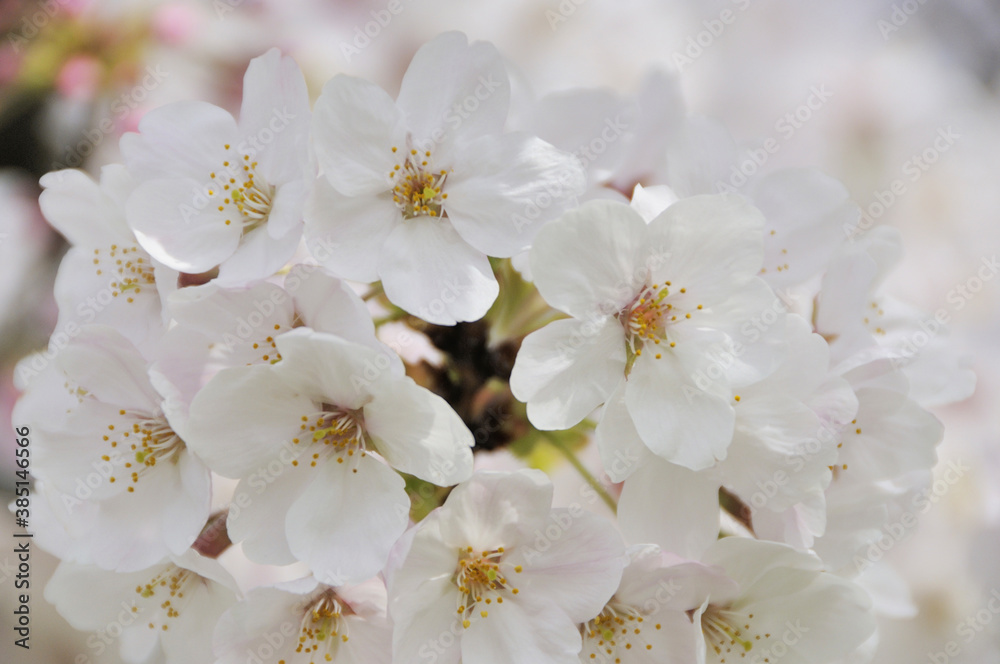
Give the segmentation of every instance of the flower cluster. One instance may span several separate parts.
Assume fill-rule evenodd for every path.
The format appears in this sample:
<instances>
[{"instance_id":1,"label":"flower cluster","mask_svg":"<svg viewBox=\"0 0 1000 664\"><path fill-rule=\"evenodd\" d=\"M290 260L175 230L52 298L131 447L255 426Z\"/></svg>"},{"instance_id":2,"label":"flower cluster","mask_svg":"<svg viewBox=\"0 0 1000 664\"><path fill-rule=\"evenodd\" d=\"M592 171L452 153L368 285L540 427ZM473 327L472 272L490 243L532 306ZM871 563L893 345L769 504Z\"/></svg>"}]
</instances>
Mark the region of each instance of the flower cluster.
<instances>
[{"instance_id":1,"label":"flower cluster","mask_svg":"<svg viewBox=\"0 0 1000 664\"><path fill-rule=\"evenodd\" d=\"M124 662L301 664L372 662L403 664L688 663L821 664L864 661L878 646L875 616L898 584L870 582L892 571L866 554L905 500L926 486L943 430L928 408L968 397L975 381L941 336L914 353L921 316L880 289L899 251L899 238L887 228L862 229L860 211L837 181L812 169L779 170L755 178L739 191L718 184L742 153L722 127L685 112L674 77L653 73L634 98L581 89L535 99L513 84L495 47L447 32L417 50L395 98L370 82L338 74L313 103L296 62L274 49L250 62L238 118L206 102L179 102L153 110L121 142L122 163L104 167L98 181L75 169L46 174L40 202L45 218L71 242L54 286L65 346L22 363L17 417L35 431L35 540L62 560L45 595L78 630L101 629L125 608L129 617L117 646ZM566 455L586 481L579 501L563 500L545 472Z\"/></svg>"}]
</instances>

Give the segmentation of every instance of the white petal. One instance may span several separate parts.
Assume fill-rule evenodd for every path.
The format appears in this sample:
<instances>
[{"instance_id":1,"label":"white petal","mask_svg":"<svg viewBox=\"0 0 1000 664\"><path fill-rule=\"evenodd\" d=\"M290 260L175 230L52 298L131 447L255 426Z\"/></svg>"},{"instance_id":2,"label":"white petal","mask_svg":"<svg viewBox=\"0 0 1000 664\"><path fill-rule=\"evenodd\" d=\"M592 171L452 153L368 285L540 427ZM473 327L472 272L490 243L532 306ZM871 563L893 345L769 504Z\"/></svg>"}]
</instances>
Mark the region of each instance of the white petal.
<instances>
[{"instance_id":1,"label":"white petal","mask_svg":"<svg viewBox=\"0 0 1000 664\"><path fill-rule=\"evenodd\" d=\"M166 177L191 178L202 186L208 185L211 171L221 168L226 158L225 144L236 144L238 133L235 119L226 111L209 103L198 101L180 101L153 109L144 115L138 126L139 133L126 133L121 140L120 146L128 171L141 180Z\"/></svg>"},{"instance_id":2,"label":"white petal","mask_svg":"<svg viewBox=\"0 0 1000 664\"><path fill-rule=\"evenodd\" d=\"M591 201L565 214L558 220L545 225L537 234L530 256L531 271L540 293L550 305L578 318L586 318L593 314L606 315L616 313L629 303L649 277L648 266L643 270L642 256L646 243L646 226L639 214L625 204L607 201Z\"/></svg>"},{"instance_id":3,"label":"white petal","mask_svg":"<svg viewBox=\"0 0 1000 664\"><path fill-rule=\"evenodd\" d=\"M253 138L264 147L253 156L259 163L258 169L264 180L272 184L284 183L301 176L307 159L307 141L310 123L309 98L305 80L299 67L291 57L282 55L278 49L272 48L267 53L251 60L244 76L242 101L239 124L241 136L246 140Z\"/></svg>"},{"instance_id":4,"label":"white petal","mask_svg":"<svg viewBox=\"0 0 1000 664\"><path fill-rule=\"evenodd\" d=\"M403 479L382 462L368 454L355 461L340 463L333 459L328 459L288 512L286 530L290 549L297 558L307 563L321 581L334 585L362 581L376 574L385 564L393 544L406 528L409 512L409 499L405 491Z\"/></svg>"},{"instance_id":5,"label":"white petal","mask_svg":"<svg viewBox=\"0 0 1000 664\"><path fill-rule=\"evenodd\" d=\"M315 147L320 167L329 182L341 193L348 196L371 196L390 190L388 176L396 162L391 147L405 148L402 115L388 94L376 85L360 79L338 74L326 83L315 105L312 126Z\"/></svg>"},{"instance_id":6,"label":"white petal","mask_svg":"<svg viewBox=\"0 0 1000 664\"><path fill-rule=\"evenodd\" d=\"M471 143L458 153L445 187L449 196L445 206L448 216L461 236L475 248L490 256L509 257L527 249L544 223L558 216L575 202L575 197L584 191L584 173L575 156L558 150L537 138L520 134L506 134L501 137L484 137Z\"/></svg>"},{"instance_id":7,"label":"white petal","mask_svg":"<svg viewBox=\"0 0 1000 664\"><path fill-rule=\"evenodd\" d=\"M611 316L601 320L558 320L527 336L520 347L510 379L512 392L518 399L527 403L529 419L537 428L549 430L565 429L575 425L606 400L624 375L626 361L624 331L618 320Z\"/></svg>"},{"instance_id":8,"label":"white petal","mask_svg":"<svg viewBox=\"0 0 1000 664\"><path fill-rule=\"evenodd\" d=\"M407 126L420 146L428 139L447 151L455 141L500 132L506 119L509 102L510 86L501 55L493 45L485 42L468 43L464 34L449 31L422 45L414 56L403 78L397 100L398 107L405 113Z\"/></svg>"},{"instance_id":9,"label":"white petal","mask_svg":"<svg viewBox=\"0 0 1000 664\"><path fill-rule=\"evenodd\" d=\"M393 229L403 221L400 211L389 195L375 196L346 196L340 193L323 178L315 181L305 209L305 235L310 252L320 264L333 273L359 282L373 282L379 279L377 267L383 246Z\"/></svg>"},{"instance_id":10,"label":"white petal","mask_svg":"<svg viewBox=\"0 0 1000 664\"><path fill-rule=\"evenodd\" d=\"M696 559L718 538L719 522L718 483L705 473L695 472L654 457L647 460L624 484L618 506L619 524L626 539L631 543L655 543L663 549L689 559Z\"/></svg>"},{"instance_id":11,"label":"white petal","mask_svg":"<svg viewBox=\"0 0 1000 664\"><path fill-rule=\"evenodd\" d=\"M637 360L627 382L626 391L626 404L637 430L645 443L653 452L668 461L696 470L708 468L718 459L724 458L732 438L735 416L728 395L728 388L719 381L708 381L707 385L700 386L690 377L692 372L688 369L702 358L688 358L682 344L678 342L677 352L665 352L659 360L646 355Z\"/></svg>"},{"instance_id":12,"label":"white petal","mask_svg":"<svg viewBox=\"0 0 1000 664\"><path fill-rule=\"evenodd\" d=\"M529 546L521 546L513 549L508 559L510 564L523 564L524 571L516 576L514 583L523 586L523 592L543 597L564 611L576 622L582 622L598 614L617 589L626 562L624 542L610 522L577 506L573 508L557 508L551 511L545 528L536 530L536 540Z\"/></svg>"},{"instance_id":13,"label":"white petal","mask_svg":"<svg viewBox=\"0 0 1000 664\"><path fill-rule=\"evenodd\" d=\"M703 299L705 304L730 294L734 285L747 282L759 272L763 258L763 215L738 195L721 194L694 197L680 200L650 222L647 255L649 261L659 260L662 267L653 271L658 279L671 281L675 290L684 287L694 296Z\"/></svg>"},{"instance_id":14,"label":"white petal","mask_svg":"<svg viewBox=\"0 0 1000 664\"><path fill-rule=\"evenodd\" d=\"M374 393L374 399L364 407L365 429L374 440L377 450L392 467L438 485L447 486L466 480L471 476L473 463L471 448L475 442L471 432L444 399L421 387L408 378L383 382Z\"/></svg>"},{"instance_id":15,"label":"white petal","mask_svg":"<svg viewBox=\"0 0 1000 664\"><path fill-rule=\"evenodd\" d=\"M173 269L189 273L201 273L209 270L231 256L237 249L240 239L240 220L232 220L230 213L218 210L202 192L208 181L207 175L203 182L190 179L160 179L143 182L134 191L126 206L126 215L139 243L154 258ZM232 223L226 224L228 218Z\"/></svg>"},{"instance_id":16,"label":"white petal","mask_svg":"<svg viewBox=\"0 0 1000 664\"><path fill-rule=\"evenodd\" d=\"M596 428L594 436L599 450L605 471L611 481L620 482L626 479L653 456L649 449L643 442L637 431L625 401L626 381L622 379L608 399Z\"/></svg>"},{"instance_id":17,"label":"white petal","mask_svg":"<svg viewBox=\"0 0 1000 664\"><path fill-rule=\"evenodd\" d=\"M466 243L446 220L421 216L398 225L389 236L379 259L378 269L387 298L399 307L429 322L441 325L453 325L457 322L478 320L487 312L499 293L499 287L486 256Z\"/></svg>"},{"instance_id":18,"label":"white petal","mask_svg":"<svg viewBox=\"0 0 1000 664\"><path fill-rule=\"evenodd\" d=\"M577 654L582 646L580 636L576 627L563 612L548 602L518 599L489 607L488 617L475 620L462 636L462 664L537 664L541 662L556 664L579 664Z\"/></svg>"},{"instance_id":19,"label":"white petal","mask_svg":"<svg viewBox=\"0 0 1000 664\"><path fill-rule=\"evenodd\" d=\"M213 470L226 477L237 478L245 477L258 470L284 451L293 454L292 438L299 432L300 418L314 414L315 406L310 397L294 391L276 377L272 365L256 365L224 370L215 376L196 396L191 405L187 445Z\"/></svg>"},{"instance_id":20,"label":"white petal","mask_svg":"<svg viewBox=\"0 0 1000 664\"><path fill-rule=\"evenodd\" d=\"M535 530L544 526L552 504L553 486L542 471L524 469L514 472L477 472L468 481L457 486L449 495L441 509L441 531L443 540L456 546L468 545L477 550L493 550L501 546L509 548L533 536Z\"/></svg>"}]
</instances>

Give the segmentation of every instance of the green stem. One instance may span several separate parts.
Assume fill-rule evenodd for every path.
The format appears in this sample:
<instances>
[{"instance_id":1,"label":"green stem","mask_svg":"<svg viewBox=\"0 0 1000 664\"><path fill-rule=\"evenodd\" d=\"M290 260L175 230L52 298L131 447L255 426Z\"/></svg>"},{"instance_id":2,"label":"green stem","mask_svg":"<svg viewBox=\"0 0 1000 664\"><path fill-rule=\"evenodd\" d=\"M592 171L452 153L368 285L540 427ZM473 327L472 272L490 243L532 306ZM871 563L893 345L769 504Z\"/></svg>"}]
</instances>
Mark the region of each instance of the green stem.
<instances>
[{"instance_id":1,"label":"green stem","mask_svg":"<svg viewBox=\"0 0 1000 664\"><path fill-rule=\"evenodd\" d=\"M403 319L409 316L407 312L401 309L395 309L384 316L374 319L374 326L377 328L387 323Z\"/></svg>"},{"instance_id":2,"label":"green stem","mask_svg":"<svg viewBox=\"0 0 1000 664\"><path fill-rule=\"evenodd\" d=\"M602 499L615 514L617 510L617 504L613 497L609 494L602 484L583 464L577 457L572 449L557 437L550 432L546 431L539 431L543 438L560 451L588 484L591 488L595 490Z\"/></svg>"}]
</instances>

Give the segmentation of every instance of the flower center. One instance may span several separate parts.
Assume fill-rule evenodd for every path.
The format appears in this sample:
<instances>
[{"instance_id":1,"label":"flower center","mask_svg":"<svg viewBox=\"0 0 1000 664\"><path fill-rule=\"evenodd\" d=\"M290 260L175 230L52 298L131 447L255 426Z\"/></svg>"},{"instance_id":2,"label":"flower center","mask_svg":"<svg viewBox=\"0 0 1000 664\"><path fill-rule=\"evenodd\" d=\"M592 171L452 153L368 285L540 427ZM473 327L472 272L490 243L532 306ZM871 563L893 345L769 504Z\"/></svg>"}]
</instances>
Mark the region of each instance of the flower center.
<instances>
[{"instance_id":1,"label":"flower center","mask_svg":"<svg viewBox=\"0 0 1000 664\"><path fill-rule=\"evenodd\" d=\"M94 249L93 264L97 276L110 276L109 286L113 297L124 296L128 303L134 302L134 296L140 294L143 287L155 287L154 268L148 256L135 245L124 246L112 244L108 250Z\"/></svg>"},{"instance_id":2,"label":"flower center","mask_svg":"<svg viewBox=\"0 0 1000 664\"><path fill-rule=\"evenodd\" d=\"M260 178L256 172L258 162L252 161L249 154L244 154L240 157L227 143L224 147L228 153L233 153L223 162L221 170L209 174L211 182L207 194L216 201L219 211L226 213L225 225L240 224L243 236L267 222L270 214L275 193L275 187Z\"/></svg>"},{"instance_id":3,"label":"flower center","mask_svg":"<svg viewBox=\"0 0 1000 664\"><path fill-rule=\"evenodd\" d=\"M135 591L141 598L137 603L154 605L150 611L151 619L147 624L149 629L155 629L158 625L163 632L168 630L170 622L180 616L183 609L190 600L191 587L201 581L201 577L192 571L174 565L170 565L157 574L144 585L137 585ZM137 614L140 609L134 604L131 611ZM156 604L162 597L163 601Z\"/></svg>"},{"instance_id":4,"label":"flower center","mask_svg":"<svg viewBox=\"0 0 1000 664\"><path fill-rule=\"evenodd\" d=\"M493 603L503 604L505 594L509 600L519 593L519 589L513 586L501 570L501 563L504 552L503 546L491 551L483 551L477 554L471 546L459 551L459 559L454 581L460 592L457 612L462 618L464 628L468 628L478 605L488 606ZM488 618L488 609L482 607L478 612L481 619ZM521 565L513 567L514 573L522 573Z\"/></svg>"},{"instance_id":5,"label":"flower center","mask_svg":"<svg viewBox=\"0 0 1000 664\"><path fill-rule=\"evenodd\" d=\"M421 153L411 148L402 161L398 161L401 154L397 147L392 147L392 151L397 157L397 162L388 176L392 185L393 201L407 220L422 216L442 217L445 213L444 206L448 194L443 191L448 172L444 169L435 170L431 162L431 152L428 150Z\"/></svg>"},{"instance_id":6,"label":"flower center","mask_svg":"<svg viewBox=\"0 0 1000 664\"><path fill-rule=\"evenodd\" d=\"M636 647L643 648L648 651L654 649L642 634L644 618L640 611L634 607L618 602L613 598L599 615L582 626L585 640L585 648L590 651L589 659L597 659L600 652L602 661L605 655L620 664L619 649L629 651ZM657 623L654 628L658 630L663 627Z\"/></svg>"},{"instance_id":7,"label":"flower center","mask_svg":"<svg viewBox=\"0 0 1000 664\"><path fill-rule=\"evenodd\" d=\"M754 647L756 642L770 638L770 633L762 634L755 633L752 629L754 614L744 615L730 609L710 605L701 616L701 628L707 644L719 657L719 662L723 664L737 652L743 659ZM770 660L766 657L765 662Z\"/></svg>"},{"instance_id":8,"label":"flower center","mask_svg":"<svg viewBox=\"0 0 1000 664\"><path fill-rule=\"evenodd\" d=\"M671 281L643 286L632 301L616 314L624 329L627 359L626 372L627 376L637 358L642 355L647 343L657 347L663 344L670 348L676 347L676 343L668 338L668 327L681 320L691 320L693 311L703 310L703 305L698 304L689 311L684 312L679 309L684 307L683 296L687 294L687 288L681 288L669 302ZM654 359L662 359L662 352L655 352Z\"/></svg>"},{"instance_id":9,"label":"flower center","mask_svg":"<svg viewBox=\"0 0 1000 664\"><path fill-rule=\"evenodd\" d=\"M333 661L340 643L349 641L348 626L344 616L352 613L350 607L342 604L332 589L327 589L320 593L306 608L300 626L300 636L295 652L310 655L310 662L316 661L317 655L321 655L324 661ZM322 646L323 652L319 653Z\"/></svg>"},{"instance_id":10,"label":"flower center","mask_svg":"<svg viewBox=\"0 0 1000 664\"><path fill-rule=\"evenodd\" d=\"M131 413L123 409L118 412L125 420L123 425L109 424L103 438L105 442L109 443L113 454L118 455L122 447L128 446L133 456L127 458L123 465L126 472L130 473L131 483L127 488L128 493L134 492L134 486L159 463L173 461L186 448L185 444L162 415L151 415L140 413ZM111 456L103 454L102 461L111 462ZM114 484L117 480L117 476L111 475L108 480Z\"/></svg>"},{"instance_id":11,"label":"flower center","mask_svg":"<svg viewBox=\"0 0 1000 664\"><path fill-rule=\"evenodd\" d=\"M323 456L336 459L337 463L364 458L367 454L367 446L363 414L360 410L351 410L328 404L323 404L321 411L312 415L302 415L299 436L292 439L293 444L300 445L303 441L307 443L310 467L316 467ZM292 461L293 466L299 466L298 459ZM357 473L357 463L351 472Z\"/></svg>"}]
</instances>

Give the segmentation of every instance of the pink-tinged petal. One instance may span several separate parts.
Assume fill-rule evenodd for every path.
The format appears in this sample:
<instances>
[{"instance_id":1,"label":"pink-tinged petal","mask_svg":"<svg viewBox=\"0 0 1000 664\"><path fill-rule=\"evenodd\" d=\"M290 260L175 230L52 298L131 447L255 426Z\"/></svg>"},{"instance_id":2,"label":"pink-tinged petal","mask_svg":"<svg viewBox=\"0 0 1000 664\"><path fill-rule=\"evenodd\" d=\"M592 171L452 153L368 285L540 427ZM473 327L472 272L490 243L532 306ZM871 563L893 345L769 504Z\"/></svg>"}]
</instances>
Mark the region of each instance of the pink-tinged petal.
<instances>
[{"instance_id":1,"label":"pink-tinged petal","mask_svg":"<svg viewBox=\"0 0 1000 664\"><path fill-rule=\"evenodd\" d=\"M389 95L379 87L361 79L338 74L326 84L315 105L312 126L315 148L320 169L332 186L345 196L374 196L390 189L388 176L397 162L391 148L406 149L402 115Z\"/></svg>"},{"instance_id":2,"label":"pink-tinged petal","mask_svg":"<svg viewBox=\"0 0 1000 664\"><path fill-rule=\"evenodd\" d=\"M453 485L470 478L473 468L472 447L475 442L471 432L445 400L407 378L384 382L374 389L374 399L363 408L366 431L373 438L377 450L393 468L441 486Z\"/></svg>"},{"instance_id":3,"label":"pink-tinged petal","mask_svg":"<svg viewBox=\"0 0 1000 664\"><path fill-rule=\"evenodd\" d=\"M373 282L379 279L377 267L383 246L393 229L403 221L400 211L388 194L377 196L345 196L336 191L324 178L316 180L305 207L305 238L311 254L322 265L334 274L360 282Z\"/></svg>"},{"instance_id":4,"label":"pink-tinged petal","mask_svg":"<svg viewBox=\"0 0 1000 664\"><path fill-rule=\"evenodd\" d=\"M443 151L450 152L456 142L501 132L508 113L510 87L502 57L493 45L485 42L468 43L464 34L449 31L424 44L413 57L401 84L397 104L405 115L406 124L419 145L426 141L435 143Z\"/></svg>"},{"instance_id":5,"label":"pink-tinged petal","mask_svg":"<svg viewBox=\"0 0 1000 664\"><path fill-rule=\"evenodd\" d=\"M252 138L264 147L254 156L259 162L258 170L266 181L273 184L285 183L301 177L308 158L307 142L310 124L309 95L301 70L291 57L282 55L278 49L272 48L265 54L251 60L244 77L239 126L241 137L255 147Z\"/></svg>"},{"instance_id":6,"label":"pink-tinged petal","mask_svg":"<svg viewBox=\"0 0 1000 664\"><path fill-rule=\"evenodd\" d=\"M582 645L579 631L564 612L547 600L519 598L515 600L489 606L488 617L482 619L478 614L461 636L462 664L537 664L541 662L556 664L579 664L578 654Z\"/></svg>"},{"instance_id":7,"label":"pink-tinged petal","mask_svg":"<svg viewBox=\"0 0 1000 664\"><path fill-rule=\"evenodd\" d=\"M75 246L91 248L131 240L131 232L124 220L122 209L103 191L101 187L82 171L67 169L46 174L39 180L43 190L39 197L40 208L47 221Z\"/></svg>"},{"instance_id":8,"label":"pink-tinged petal","mask_svg":"<svg viewBox=\"0 0 1000 664\"><path fill-rule=\"evenodd\" d=\"M733 435L735 418L728 386L719 380L706 379L698 382L692 376L691 367L701 369L706 363L696 350L689 350L679 341L677 348L663 353L660 359L645 355L635 362L627 382L625 397L628 410L642 439L653 452L667 461L695 470L708 468L725 456Z\"/></svg>"},{"instance_id":9,"label":"pink-tinged petal","mask_svg":"<svg viewBox=\"0 0 1000 664\"><path fill-rule=\"evenodd\" d=\"M143 182L134 191L126 206L126 215L139 243L152 257L173 269L189 273L199 273L207 271L221 263L235 252L240 243L241 229L240 219L233 219L230 212L218 210L213 201L204 196L203 190L208 180L200 182L192 179L160 179Z\"/></svg>"},{"instance_id":10,"label":"pink-tinged petal","mask_svg":"<svg viewBox=\"0 0 1000 664\"><path fill-rule=\"evenodd\" d=\"M655 543L663 549L689 559L697 559L718 537L720 516L718 500L719 483L706 473L696 472L652 456L624 484L618 507L619 524L626 539L632 543ZM664 510L668 510L672 517L664 519Z\"/></svg>"},{"instance_id":11,"label":"pink-tinged petal","mask_svg":"<svg viewBox=\"0 0 1000 664\"><path fill-rule=\"evenodd\" d=\"M292 440L299 431L301 417L313 414L316 406L310 397L294 390L278 379L269 364L222 370L200 391L191 404L187 444L211 469L226 477L237 478L246 477L283 452L297 450Z\"/></svg>"},{"instance_id":12,"label":"pink-tinged petal","mask_svg":"<svg viewBox=\"0 0 1000 664\"><path fill-rule=\"evenodd\" d=\"M110 327L93 325L83 328L71 344L58 355L58 365L73 384L83 387L95 398L106 404L151 414L156 412L161 399L149 382L147 360L118 331Z\"/></svg>"},{"instance_id":13,"label":"pink-tinged petal","mask_svg":"<svg viewBox=\"0 0 1000 664\"><path fill-rule=\"evenodd\" d=\"M544 226L536 236L530 256L531 271L537 287L545 300L552 306L578 318L617 313L632 300L649 277L649 266L643 267L642 256L646 246L646 226L639 214L625 204L608 201L591 201Z\"/></svg>"},{"instance_id":14,"label":"pink-tinged petal","mask_svg":"<svg viewBox=\"0 0 1000 664\"><path fill-rule=\"evenodd\" d=\"M291 551L298 559L307 563L319 580L332 585L361 581L375 575L385 564L392 546L406 528L410 508L402 477L372 455L360 455L341 463L331 457L326 461L288 512L285 529Z\"/></svg>"},{"instance_id":15,"label":"pink-tinged petal","mask_svg":"<svg viewBox=\"0 0 1000 664\"><path fill-rule=\"evenodd\" d=\"M284 527L286 516L291 507L303 492L310 475L305 465L298 468L280 460L259 466L237 485L227 520L227 532L233 543L242 543L242 549L248 559L261 564L276 565L287 565L297 562L288 545Z\"/></svg>"},{"instance_id":16,"label":"pink-tinged petal","mask_svg":"<svg viewBox=\"0 0 1000 664\"><path fill-rule=\"evenodd\" d=\"M141 348L146 348L164 333L161 300L155 285L140 281L140 287L122 291L119 273L107 269L107 265L95 266L93 251L74 246L64 256L59 268L53 290L59 309L58 329L68 330L67 326L91 324L113 327L132 343Z\"/></svg>"},{"instance_id":17,"label":"pink-tinged petal","mask_svg":"<svg viewBox=\"0 0 1000 664\"><path fill-rule=\"evenodd\" d=\"M501 546L510 548L519 543L530 542L535 530L544 527L551 508L553 488L551 483L542 471L525 469L511 473L499 472L477 472L471 479L455 488L449 495L441 511L441 537L445 542L459 546L471 546L476 550L493 550Z\"/></svg>"},{"instance_id":18,"label":"pink-tinged petal","mask_svg":"<svg viewBox=\"0 0 1000 664\"><path fill-rule=\"evenodd\" d=\"M372 318L366 304L347 283L331 275L319 266L303 266L299 269L293 268L285 278L284 287L293 297L295 311L305 325L317 331L333 334L347 340L367 346L384 356L376 361L381 366L388 362L392 365L392 374L399 376L404 375L403 365L398 355L377 339Z\"/></svg>"},{"instance_id":19,"label":"pink-tinged petal","mask_svg":"<svg viewBox=\"0 0 1000 664\"><path fill-rule=\"evenodd\" d=\"M458 664L461 659L461 638L463 631L462 624L456 612L459 600L457 588L450 580L436 580L423 586L417 595L397 595L390 607L390 615L394 621L393 640L393 663L398 664L424 664L430 660L444 664ZM452 637L432 640L445 635ZM451 573L455 569L453 559Z\"/></svg>"},{"instance_id":20,"label":"pink-tinged petal","mask_svg":"<svg viewBox=\"0 0 1000 664\"><path fill-rule=\"evenodd\" d=\"M217 280L221 286L242 286L272 275L282 269L293 257L299 246L300 234L292 230L280 238L271 237L266 228L258 228L243 237L234 253L220 264Z\"/></svg>"},{"instance_id":21,"label":"pink-tinged petal","mask_svg":"<svg viewBox=\"0 0 1000 664\"><path fill-rule=\"evenodd\" d=\"M185 452L178 457L176 470L172 473L172 497L163 506L161 518L161 526L164 542L173 554L182 554L193 544L198 534L209 518L211 507L211 474L205 465L192 454ZM165 468L160 468L158 472L166 472Z\"/></svg>"},{"instance_id":22,"label":"pink-tinged petal","mask_svg":"<svg viewBox=\"0 0 1000 664\"><path fill-rule=\"evenodd\" d=\"M510 380L514 396L528 404L528 417L536 427L546 430L565 429L575 425L607 399L624 375L626 363L624 331L618 320L611 316L601 320L580 321L573 319L555 321L525 338L518 353Z\"/></svg>"},{"instance_id":23,"label":"pink-tinged petal","mask_svg":"<svg viewBox=\"0 0 1000 664\"><path fill-rule=\"evenodd\" d=\"M483 137L471 143L456 155L453 168L445 185L448 198L445 206L448 216L461 236L472 246L490 256L509 257L527 249L534 237L546 222L561 215L584 190L584 173L577 158L559 150L537 138L521 134L507 134L500 137Z\"/></svg>"},{"instance_id":24,"label":"pink-tinged petal","mask_svg":"<svg viewBox=\"0 0 1000 664\"><path fill-rule=\"evenodd\" d=\"M120 147L128 170L136 177L143 180L154 178L189 178L203 186L210 182L210 172L221 168L226 158L226 144L238 144L238 132L236 122L228 112L209 103L197 101L180 101L154 109L145 114L139 124L139 133L126 133L121 140Z\"/></svg>"},{"instance_id":25,"label":"pink-tinged petal","mask_svg":"<svg viewBox=\"0 0 1000 664\"><path fill-rule=\"evenodd\" d=\"M386 294L390 301L410 313L437 325L453 325L457 322L472 321L482 318L496 299L500 290L487 256L467 244L448 221L433 217L421 216L398 224L387 239L378 263L378 270Z\"/></svg>"},{"instance_id":26,"label":"pink-tinged petal","mask_svg":"<svg viewBox=\"0 0 1000 664\"><path fill-rule=\"evenodd\" d=\"M544 528L536 529L534 542L515 548L506 561L513 565L523 564L523 572L516 574L515 583L523 587L525 593L544 597L565 611L574 622L582 622L598 614L617 589L626 562L625 547L621 537L609 521L577 506L573 508L557 508L551 511Z\"/></svg>"}]
</instances>

